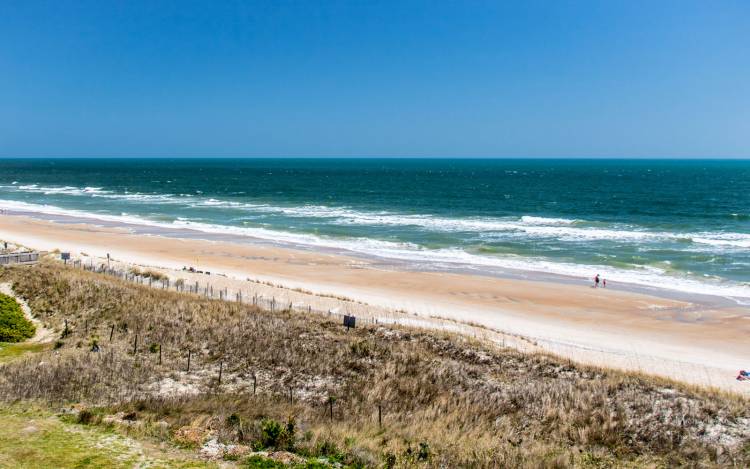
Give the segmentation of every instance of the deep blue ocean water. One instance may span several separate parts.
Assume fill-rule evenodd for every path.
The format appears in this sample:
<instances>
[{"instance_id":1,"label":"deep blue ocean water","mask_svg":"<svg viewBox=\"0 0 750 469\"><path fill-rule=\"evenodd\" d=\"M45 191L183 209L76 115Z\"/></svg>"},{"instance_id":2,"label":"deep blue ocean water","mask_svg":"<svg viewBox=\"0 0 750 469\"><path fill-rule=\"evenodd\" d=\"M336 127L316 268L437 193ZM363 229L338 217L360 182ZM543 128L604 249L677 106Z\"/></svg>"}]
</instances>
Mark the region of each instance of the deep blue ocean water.
<instances>
[{"instance_id":1,"label":"deep blue ocean water","mask_svg":"<svg viewBox=\"0 0 750 469\"><path fill-rule=\"evenodd\" d=\"M597 160L321 159L53 159L45 160L0 160L0 206L6 209L76 215L97 219L175 228L191 228L209 235L220 233L316 248L331 248L413 264L415 268L466 269L491 272L514 269L589 278L598 272L612 281L664 287L687 292L750 298L750 161Z\"/></svg>"}]
</instances>

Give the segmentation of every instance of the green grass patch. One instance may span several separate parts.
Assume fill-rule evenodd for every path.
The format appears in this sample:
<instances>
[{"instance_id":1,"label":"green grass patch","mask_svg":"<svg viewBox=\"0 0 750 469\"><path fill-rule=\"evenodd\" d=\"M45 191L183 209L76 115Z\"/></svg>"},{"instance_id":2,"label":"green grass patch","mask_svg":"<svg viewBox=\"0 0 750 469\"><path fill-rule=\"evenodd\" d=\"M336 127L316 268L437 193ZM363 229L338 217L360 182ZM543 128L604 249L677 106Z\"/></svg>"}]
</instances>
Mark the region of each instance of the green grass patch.
<instances>
[{"instance_id":1,"label":"green grass patch","mask_svg":"<svg viewBox=\"0 0 750 469\"><path fill-rule=\"evenodd\" d=\"M24 316L21 307L15 299L7 295L0 293L0 342L21 342L34 336L36 329L35 325Z\"/></svg>"},{"instance_id":2,"label":"green grass patch","mask_svg":"<svg viewBox=\"0 0 750 469\"><path fill-rule=\"evenodd\" d=\"M26 469L46 467L63 469L94 468L128 468L146 466L152 468L215 468L214 464L198 460L187 459L182 455L170 454L163 450L148 447L137 441L100 428L72 424L64 422L49 412L33 406L27 407L16 405L0 407L0 468L11 468Z\"/></svg>"},{"instance_id":3,"label":"green grass patch","mask_svg":"<svg viewBox=\"0 0 750 469\"><path fill-rule=\"evenodd\" d=\"M40 352L48 349L52 346L50 344L36 343L0 343L0 364L11 361L27 354Z\"/></svg>"},{"instance_id":4,"label":"green grass patch","mask_svg":"<svg viewBox=\"0 0 750 469\"><path fill-rule=\"evenodd\" d=\"M282 469L286 467L285 465L279 462L266 458L257 455L249 458L245 461L244 467L248 469Z\"/></svg>"},{"instance_id":5,"label":"green grass patch","mask_svg":"<svg viewBox=\"0 0 750 469\"><path fill-rule=\"evenodd\" d=\"M298 469L332 469L334 466L312 459L300 464L296 464L289 466L275 460L258 455L254 455L244 460L242 468L246 469L281 469L285 468ZM350 466L339 466L346 469Z\"/></svg>"}]
</instances>

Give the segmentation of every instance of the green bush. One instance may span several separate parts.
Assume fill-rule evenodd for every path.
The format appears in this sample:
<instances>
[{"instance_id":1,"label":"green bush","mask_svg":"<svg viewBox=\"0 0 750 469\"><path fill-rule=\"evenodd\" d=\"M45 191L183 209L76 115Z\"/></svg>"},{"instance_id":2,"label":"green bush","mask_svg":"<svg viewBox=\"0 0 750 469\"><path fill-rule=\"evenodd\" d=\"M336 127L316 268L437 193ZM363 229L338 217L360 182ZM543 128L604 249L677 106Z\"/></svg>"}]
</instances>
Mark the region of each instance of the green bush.
<instances>
[{"instance_id":1,"label":"green bush","mask_svg":"<svg viewBox=\"0 0 750 469\"><path fill-rule=\"evenodd\" d=\"M256 456L252 456L245 461L244 467L252 469L281 469L286 467L285 465L279 462L270 459L255 455Z\"/></svg>"},{"instance_id":2,"label":"green bush","mask_svg":"<svg viewBox=\"0 0 750 469\"><path fill-rule=\"evenodd\" d=\"M78 423L86 425L93 423L95 416L93 412L87 409L84 409L80 411L80 412L77 419Z\"/></svg>"},{"instance_id":3,"label":"green bush","mask_svg":"<svg viewBox=\"0 0 750 469\"><path fill-rule=\"evenodd\" d=\"M25 340L34 336L36 329L33 323L25 318L20 306L14 298L0 293L0 342L20 342Z\"/></svg>"},{"instance_id":4,"label":"green bush","mask_svg":"<svg viewBox=\"0 0 750 469\"><path fill-rule=\"evenodd\" d=\"M261 438L260 443L263 448L274 448L278 450L290 450L294 448L295 421L291 417L285 426L273 419L268 418L261 421Z\"/></svg>"},{"instance_id":5,"label":"green bush","mask_svg":"<svg viewBox=\"0 0 750 469\"><path fill-rule=\"evenodd\" d=\"M333 441L327 439L318 444L317 451L319 454L327 457L333 460L343 460L343 455Z\"/></svg>"},{"instance_id":6,"label":"green bush","mask_svg":"<svg viewBox=\"0 0 750 469\"><path fill-rule=\"evenodd\" d=\"M419 445L419 449L417 455L417 459L420 461L426 461L428 460L430 456L430 452L429 445L425 442L420 442Z\"/></svg>"}]
</instances>

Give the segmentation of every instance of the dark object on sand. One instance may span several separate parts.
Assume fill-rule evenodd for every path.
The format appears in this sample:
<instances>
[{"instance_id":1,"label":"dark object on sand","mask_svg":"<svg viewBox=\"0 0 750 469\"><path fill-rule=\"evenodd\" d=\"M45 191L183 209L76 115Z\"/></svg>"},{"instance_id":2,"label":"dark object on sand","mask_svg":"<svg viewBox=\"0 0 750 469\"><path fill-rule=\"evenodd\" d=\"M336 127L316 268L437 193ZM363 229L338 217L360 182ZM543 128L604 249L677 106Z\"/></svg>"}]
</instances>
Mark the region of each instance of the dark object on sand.
<instances>
[{"instance_id":1,"label":"dark object on sand","mask_svg":"<svg viewBox=\"0 0 750 469\"><path fill-rule=\"evenodd\" d=\"M356 323L356 318L353 316L344 315L343 324L347 329L354 328Z\"/></svg>"}]
</instances>

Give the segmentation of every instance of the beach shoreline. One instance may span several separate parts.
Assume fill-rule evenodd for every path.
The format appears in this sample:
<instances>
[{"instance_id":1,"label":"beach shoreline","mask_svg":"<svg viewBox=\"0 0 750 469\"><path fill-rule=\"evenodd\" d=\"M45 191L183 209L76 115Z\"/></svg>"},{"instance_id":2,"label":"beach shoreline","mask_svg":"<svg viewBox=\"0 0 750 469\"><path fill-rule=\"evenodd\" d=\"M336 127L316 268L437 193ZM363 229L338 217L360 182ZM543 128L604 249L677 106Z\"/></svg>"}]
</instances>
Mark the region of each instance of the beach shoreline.
<instances>
[{"instance_id":1,"label":"beach shoreline","mask_svg":"<svg viewBox=\"0 0 750 469\"><path fill-rule=\"evenodd\" d=\"M82 224L115 229L123 229L132 234L171 238L226 242L295 250L306 252L328 254L363 260L366 264L401 271L452 273L511 280L526 280L559 284L578 285L592 281L595 274L608 271L605 265L600 269L593 267L587 276L576 275L509 267L487 267L479 269L475 266L456 263L425 262L416 264L411 261L374 253L365 253L341 247L305 244L291 241L249 236L245 234L235 234L230 231L210 232L187 225L179 226L148 222L142 219L135 221L123 221L122 217L71 211L52 207L21 207L10 203L11 208L2 208L3 212L8 215L26 217L68 225ZM705 307L750 306L750 297L740 297L726 296L724 292L717 291L712 293L685 291L668 284L644 284L609 279L607 285L611 289L673 300L699 304ZM0 207L7 206L7 201L0 201Z\"/></svg>"},{"instance_id":2,"label":"beach shoreline","mask_svg":"<svg viewBox=\"0 0 750 469\"><path fill-rule=\"evenodd\" d=\"M183 272L182 267L190 266L212 272L211 281L235 291L258 289L263 282L270 282L290 296L293 291L297 301L317 302L322 308L341 307L343 311L367 315L405 324L411 319L412 325L438 327L438 318L506 333L507 337L523 336L529 340L509 343L523 349L523 343L535 343L527 350L546 351L584 363L643 372L740 393L749 391L733 378L750 352L746 339L750 330L750 310L744 307L697 298L678 298L612 288L594 290L589 283L558 282L537 278L524 279L491 277L464 273L399 269L373 260L331 252L284 248L266 243L244 242L136 234L124 226L83 223L78 220L45 220L33 217L8 214L0 216L0 238L37 249L70 251L75 256L101 262L108 254L119 263L159 269L174 279L200 275Z\"/></svg>"}]
</instances>

